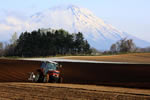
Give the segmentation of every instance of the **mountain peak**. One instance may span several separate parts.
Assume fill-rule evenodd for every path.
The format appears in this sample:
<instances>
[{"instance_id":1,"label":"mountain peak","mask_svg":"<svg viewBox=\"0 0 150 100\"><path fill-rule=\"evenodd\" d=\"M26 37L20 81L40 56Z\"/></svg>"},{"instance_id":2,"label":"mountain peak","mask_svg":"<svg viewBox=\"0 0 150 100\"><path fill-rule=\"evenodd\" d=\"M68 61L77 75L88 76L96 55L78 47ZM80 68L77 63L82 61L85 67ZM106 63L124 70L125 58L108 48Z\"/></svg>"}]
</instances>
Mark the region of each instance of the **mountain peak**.
<instances>
[{"instance_id":1,"label":"mountain peak","mask_svg":"<svg viewBox=\"0 0 150 100\"><path fill-rule=\"evenodd\" d=\"M73 5L68 5L67 8L70 9L75 9L73 8L78 9L79 9L79 6Z\"/></svg>"},{"instance_id":2,"label":"mountain peak","mask_svg":"<svg viewBox=\"0 0 150 100\"><path fill-rule=\"evenodd\" d=\"M76 5L71 4L69 5L61 5L50 8L47 10L61 10L74 9L80 9L80 7Z\"/></svg>"},{"instance_id":3,"label":"mountain peak","mask_svg":"<svg viewBox=\"0 0 150 100\"><path fill-rule=\"evenodd\" d=\"M33 26L34 24L34 28L47 28L58 29L62 28L72 33L82 32L85 38L86 39L87 39L91 46L97 49L102 50L108 50L112 44L121 39L127 37L131 37L130 35L120 31L114 28L113 26L106 23L102 20L96 16L89 10L88 9L79 7L75 5L70 5L68 6L60 6L52 8L46 11L41 12L32 16L30 20L30 24L31 22ZM142 45L140 44L140 46L144 46ZM137 37L136 40L138 40ZM144 41L141 42L144 43ZM145 43L146 45L146 42Z\"/></svg>"}]
</instances>

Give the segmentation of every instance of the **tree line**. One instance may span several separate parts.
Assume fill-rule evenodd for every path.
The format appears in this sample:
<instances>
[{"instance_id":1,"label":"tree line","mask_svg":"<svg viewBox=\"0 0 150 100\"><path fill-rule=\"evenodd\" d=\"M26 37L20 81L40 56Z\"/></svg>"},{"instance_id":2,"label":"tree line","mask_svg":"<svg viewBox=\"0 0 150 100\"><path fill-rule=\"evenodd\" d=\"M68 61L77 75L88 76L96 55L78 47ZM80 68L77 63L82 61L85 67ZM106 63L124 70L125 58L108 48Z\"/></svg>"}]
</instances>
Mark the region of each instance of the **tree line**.
<instances>
[{"instance_id":1,"label":"tree line","mask_svg":"<svg viewBox=\"0 0 150 100\"><path fill-rule=\"evenodd\" d=\"M62 29L50 31L45 32L40 30L29 32L22 32L18 39L15 42L12 36L12 41L13 43L9 45L9 50L5 50L8 52L4 55L8 56L12 56L27 57L45 56L65 55L72 54L70 55L85 54L89 54L91 53L91 49L89 43L84 38L82 33L80 32L72 34Z\"/></svg>"},{"instance_id":2,"label":"tree line","mask_svg":"<svg viewBox=\"0 0 150 100\"><path fill-rule=\"evenodd\" d=\"M68 32L62 29L56 30L46 31L48 30L43 30L39 29L31 32L22 32L18 39L17 37L17 33L14 33L11 38L10 41L10 43L6 43L0 42L0 56L10 56L29 57L47 56L66 55L94 55L111 54L135 52L150 52L150 47L144 48L138 48L135 44L133 40L131 39L124 38L111 45L110 50L106 51L103 52L91 47L87 41L88 40L85 40L82 33L80 32L71 34Z\"/></svg>"}]
</instances>

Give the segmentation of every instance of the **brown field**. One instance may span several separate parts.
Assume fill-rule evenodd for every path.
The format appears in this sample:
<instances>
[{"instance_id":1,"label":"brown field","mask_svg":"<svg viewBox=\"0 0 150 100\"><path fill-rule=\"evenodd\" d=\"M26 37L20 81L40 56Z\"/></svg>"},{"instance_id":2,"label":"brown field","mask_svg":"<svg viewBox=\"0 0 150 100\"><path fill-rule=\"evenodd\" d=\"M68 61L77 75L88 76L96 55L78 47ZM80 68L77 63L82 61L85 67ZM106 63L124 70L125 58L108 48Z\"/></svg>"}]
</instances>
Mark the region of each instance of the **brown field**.
<instances>
[{"instance_id":1,"label":"brown field","mask_svg":"<svg viewBox=\"0 0 150 100\"><path fill-rule=\"evenodd\" d=\"M83 85L65 84L59 84L41 83L12 83L8 82L10 83L0 83L0 100L150 100L150 90L137 89L119 88L109 87L101 86L87 85Z\"/></svg>"},{"instance_id":2,"label":"brown field","mask_svg":"<svg viewBox=\"0 0 150 100\"><path fill-rule=\"evenodd\" d=\"M70 59L85 60L100 61L104 61L119 62L129 62L133 63L131 62L135 63L133 62L138 63L150 63L150 53L133 53L129 54L125 54L115 55L101 56L71 56L63 57L61 58Z\"/></svg>"},{"instance_id":3,"label":"brown field","mask_svg":"<svg viewBox=\"0 0 150 100\"><path fill-rule=\"evenodd\" d=\"M139 88L149 88L150 90L150 64L124 64L98 63L78 63L64 62L60 62L63 66L63 67L61 70L62 73L61 74L63 78L63 82L65 83L69 83L88 84L105 85L114 86L128 87ZM29 72L35 72L36 69L40 67L40 62L34 61L14 60L1 59L0 62L0 82L28 82Z\"/></svg>"},{"instance_id":4,"label":"brown field","mask_svg":"<svg viewBox=\"0 0 150 100\"><path fill-rule=\"evenodd\" d=\"M29 72L33 72L38 68L40 67L40 62L29 61L17 60L16 60L0 59L0 82L25 82L29 80L27 80L29 76Z\"/></svg>"},{"instance_id":5,"label":"brown field","mask_svg":"<svg viewBox=\"0 0 150 100\"><path fill-rule=\"evenodd\" d=\"M0 96L0 100L10 100L14 99L19 100L25 99L30 100L38 100L36 99L49 100L49 98L51 98L55 100L63 99L64 100L82 100L86 99L91 100L91 99L95 100L99 100L100 97L103 100L150 100L150 94L146 94L150 92L150 64L123 64L103 63L79 63L63 62L59 62L64 66L61 70L61 74L63 78L64 78L63 83L67 84L67 85L59 84L59 86L53 86L54 84L22 83L10 83L11 82L28 82L29 72L33 72L38 68L40 67L40 62L36 61L13 60L4 59L0 59ZM83 57L71 57L68 59L82 59L93 60L112 61L118 61L117 59L122 62L127 61L124 59L128 59L128 62L145 63L149 63L150 55L149 53L145 53L143 54L125 54L118 56L119 55L113 56L95 56L87 57L89 56ZM119 87L142 88L144 89L132 89L126 90L126 88L115 90L117 85L117 87ZM116 86L112 88L108 87L106 90L106 88L102 88L105 90L96 90L94 89L101 88L103 87L99 85L111 86ZM71 86L72 83L83 84L87 84L89 85L83 85L77 86L77 85L70 87L69 88L68 82ZM98 86L89 87L92 85L88 84L98 85ZM137 93L136 91L142 91ZM8 83L4 83L6 82L10 82ZM127 92L130 91L130 93ZM142 90L145 89L147 90Z\"/></svg>"}]
</instances>

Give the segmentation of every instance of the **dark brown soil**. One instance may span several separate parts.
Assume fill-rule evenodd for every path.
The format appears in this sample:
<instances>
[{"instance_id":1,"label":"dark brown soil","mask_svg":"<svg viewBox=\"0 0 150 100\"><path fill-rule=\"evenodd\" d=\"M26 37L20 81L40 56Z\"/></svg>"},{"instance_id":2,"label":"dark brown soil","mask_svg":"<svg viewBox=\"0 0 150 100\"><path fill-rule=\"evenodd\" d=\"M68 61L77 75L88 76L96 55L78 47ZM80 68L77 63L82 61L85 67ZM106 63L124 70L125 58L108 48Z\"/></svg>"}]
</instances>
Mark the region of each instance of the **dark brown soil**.
<instances>
[{"instance_id":1,"label":"dark brown soil","mask_svg":"<svg viewBox=\"0 0 150 100\"><path fill-rule=\"evenodd\" d=\"M40 67L40 62L29 61L17 60L16 60L0 59L0 82L25 82L29 80L27 80L29 76L29 72L33 72L37 70L36 69Z\"/></svg>"},{"instance_id":2,"label":"dark brown soil","mask_svg":"<svg viewBox=\"0 0 150 100\"><path fill-rule=\"evenodd\" d=\"M139 88L143 88L150 89L150 65L148 64L108 64L100 63L102 64L86 63L76 63L62 62L60 63L64 66L63 67L61 70L62 73L61 74L63 78L63 82L66 83L91 84L104 85L117 86L126 87ZM32 61L14 60L0 59L0 82L25 82L29 81L27 80L29 76L29 72L33 72L40 67L40 62Z\"/></svg>"}]
</instances>

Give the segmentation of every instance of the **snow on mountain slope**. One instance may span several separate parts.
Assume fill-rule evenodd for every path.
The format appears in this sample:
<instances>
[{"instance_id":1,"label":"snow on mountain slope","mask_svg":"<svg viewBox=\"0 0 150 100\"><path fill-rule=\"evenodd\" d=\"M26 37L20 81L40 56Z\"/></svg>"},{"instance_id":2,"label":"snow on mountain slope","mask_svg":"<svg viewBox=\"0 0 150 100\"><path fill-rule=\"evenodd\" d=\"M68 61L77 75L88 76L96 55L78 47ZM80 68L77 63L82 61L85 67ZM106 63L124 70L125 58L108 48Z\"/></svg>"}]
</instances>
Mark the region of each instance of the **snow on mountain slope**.
<instances>
[{"instance_id":1,"label":"snow on mountain slope","mask_svg":"<svg viewBox=\"0 0 150 100\"><path fill-rule=\"evenodd\" d=\"M137 46L141 47L150 46L150 43L147 42L143 40L141 40L124 32L122 32L116 29L112 26L108 24L107 24L102 20L96 16L91 12L87 9L83 8L80 8L76 6L70 5L72 6L64 7L57 7L49 9L43 12L37 13L30 18L29 21L32 25L31 26L35 28L35 29L43 27L43 28L47 28L58 29L62 28L72 33L75 32L82 32L85 38L86 39L87 39L91 46L100 50L108 50L112 44L113 43L114 43L122 38L126 37L133 38L133 39L136 43Z\"/></svg>"}]
</instances>

